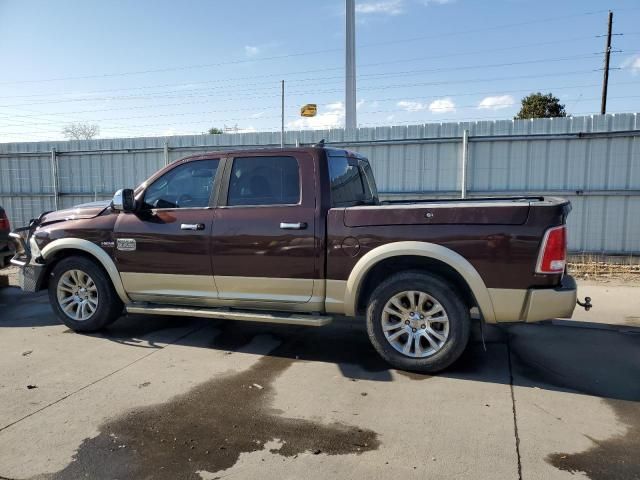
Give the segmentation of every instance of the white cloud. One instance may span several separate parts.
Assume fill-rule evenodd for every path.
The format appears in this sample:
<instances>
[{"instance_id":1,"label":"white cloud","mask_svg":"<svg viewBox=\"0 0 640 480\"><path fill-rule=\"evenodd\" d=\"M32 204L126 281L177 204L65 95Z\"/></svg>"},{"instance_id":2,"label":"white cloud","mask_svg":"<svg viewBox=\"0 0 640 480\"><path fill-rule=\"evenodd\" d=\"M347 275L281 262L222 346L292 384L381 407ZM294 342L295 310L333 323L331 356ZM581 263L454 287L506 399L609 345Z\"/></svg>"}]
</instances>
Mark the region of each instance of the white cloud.
<instances>
[{"instance_id":1,"label":"white cloud","mask_svg":"<svg viewBox=\"0 0 640 480\"><path fill-rule=\"evenodd\" d=\"M258 55L260 53L261 49L257 46L246 45L244 48L246 56L250 57L254 57Z\"/></svg>"},{"instance_id":2,"label":"white cloud","mask_svg":"<svg viewBox=\"0 0 640 480\"><path fill-rule=\"evenodd\" d=\"M408 112L415 112L427 109L427 105L419 102L412 101L408 101L402 100L404 101L399 101L397 104L398 107Z\"/></svg>"},{"instance_id":3,"label":"white cloud","mask_svg":"<svg viewBox=\"0 0 640 480\"><path fill-rule=\"evenodd\" d=\"M510 95L503 95L501 96L489 96L484 98L478 105L478 109L498 110L500 109L507 108L515 104L515 99Z\"/></svg>"},{"instance_id":4,"label":"white cloud","mask_svg":"<svg viewBox=\"0 0 640 480\"><path fill-rule=\"evenodd\" d=\"M457 0L423 0L423 2L425 6L434 5L442 5L454 3Z\"/></svg>"},{"instance_id":5,"label":"white cloud","mask_svg":"<svg viewBox=\"0 0 640 480\"><path fill-rule=\"evenodd\" d=\"M431 102L428 107L432 113L444 113L455 112L456 108L455 109L455 104L450 97L444 97L446 98L437 99Z\"/></svg>"},{"instance_id":6,"label":"white cloud","mask_svg":"<svg viewBox=\"0 0 640 480\"><path fill-rule=\"evenodd\" d=\"M364 99L362 100L357 101L356 105L356 109L359 109L365 105L366 101Z\"/></svg>"},{"instance_id":7,"label":"white cloud","mask_svg":"<svg viewBox=\"0 0 640 480\"><path fill-rule=\"evenodd\" d=\"M404 13L404 0L384 0L380 1L357 2L355 9L357 13L364 14L374 14L397 15Z\"/></svg>"},{"instance_id":8,"label":"white cloud","mask_svg":"<svg viewBox=\"0 0 640 480\"><path fill-rule=\"evenodd\" d=\"M330 104L326 105L324 109L318 108L319 113L315 117L301 118L287 123L287 128L300 130L305 129L322 129L339 128L343 127L345 114L345 110L343 102L335 102Z\"/></svg>"},{"instance_id":9,"label":"white cloud","mask_svg":"<svg viewBox=\"0 0 640 480\"><path fill-rule=\"evenodd\" d=\"M250 118L257 119L263 117L265 115L266 111L262 111L250 115Z\"/></svg>"},{"instance_id":10,"label":"white cloud","mask_svg":"<svg viewBox=\"0 0 640 480\"><path fill-rule=\"evenodd\" d=\"M632 74L636 75L640 73L640 54L636 54L629 57L624 60L621 65L622 68L631 70Z\"/></svg>"},{"instance_id":11,"label":"white cloud","mask_svg":"<svg viewBox=\"0 0 640 480\"><path fill-rule=\"evenodd\" d=\"M253 133L257 132L257 128L253 126L247 126L249 127L241 128L234 129L233 132L229 132L232 133Z\"/></svg>"}]
</instances>

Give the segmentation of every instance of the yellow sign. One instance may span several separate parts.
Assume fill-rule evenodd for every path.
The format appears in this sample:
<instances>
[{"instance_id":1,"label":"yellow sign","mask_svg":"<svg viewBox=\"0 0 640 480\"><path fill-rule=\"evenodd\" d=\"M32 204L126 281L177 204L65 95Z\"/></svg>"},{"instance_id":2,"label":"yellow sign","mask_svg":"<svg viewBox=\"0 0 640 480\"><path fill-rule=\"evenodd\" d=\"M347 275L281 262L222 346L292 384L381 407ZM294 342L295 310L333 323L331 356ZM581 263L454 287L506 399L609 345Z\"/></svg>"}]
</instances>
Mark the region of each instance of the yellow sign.
<instances>
[{"instance_id":1,"label":"yellow sign","mask_svg":"<svg viewBox=\"0 0 640 480\"><path fill-rule=\"evenodd\" d=\"M315 104L306 104L308 105L304 105L301 109L301 116L306 117L314 117L317 113L317 105Z\"/></svg>"}]
</instances>

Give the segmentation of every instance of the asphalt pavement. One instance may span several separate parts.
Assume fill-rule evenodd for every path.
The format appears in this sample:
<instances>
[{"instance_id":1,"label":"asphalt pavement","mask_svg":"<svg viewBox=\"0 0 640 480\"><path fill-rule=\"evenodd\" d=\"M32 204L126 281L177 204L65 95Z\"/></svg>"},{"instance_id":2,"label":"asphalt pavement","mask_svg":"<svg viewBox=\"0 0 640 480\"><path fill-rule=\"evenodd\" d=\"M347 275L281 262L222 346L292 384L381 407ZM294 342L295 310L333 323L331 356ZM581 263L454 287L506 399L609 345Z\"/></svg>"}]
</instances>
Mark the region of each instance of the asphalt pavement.
<instances>
[{"instance_id":1,"label":"asphalt pavement","mask_svg":"<svg viewBox=\"0 0 640 480\"><path fill-rule=\"evenodd\" d=\"M391 370L370 346L361 320L340 319L323 328L281 326L184 318L132 316L120 319L102 334L73 334L55 319L45 293L26 294L14 288L0 289L0 478L95 479L161 478L324 479L402 479L640 479L640 288L637 283L615 284L592 282L580 286L594 298L591 312L577 312L574 319L486 329L483 344L478 327L463 358L437 377Z\"/></svg>"}]
</instances>

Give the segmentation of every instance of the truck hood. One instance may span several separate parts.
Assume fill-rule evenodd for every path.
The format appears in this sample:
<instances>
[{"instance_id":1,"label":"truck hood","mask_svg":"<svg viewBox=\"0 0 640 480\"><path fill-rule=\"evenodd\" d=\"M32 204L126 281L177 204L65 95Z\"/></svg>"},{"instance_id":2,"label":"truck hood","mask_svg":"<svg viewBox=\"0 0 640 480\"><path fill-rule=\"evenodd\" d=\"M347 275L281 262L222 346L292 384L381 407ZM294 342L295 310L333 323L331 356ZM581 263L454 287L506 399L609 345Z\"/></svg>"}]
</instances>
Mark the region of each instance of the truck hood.
<instances>
[{"instance_id":1,"label":"truck hood","mask_svg":"<svg viewBox=\"0 0 640 480\"><path fill-rule=\"evenodd\" d=\"M99 215L110 205L110 200L105 201L100 201L83 204L78 205L68 209L54 211L45 214L41 219L40 225L43 225L61 221L81 219L88 219L93 218Z\"/></svg>"}]
</instances>

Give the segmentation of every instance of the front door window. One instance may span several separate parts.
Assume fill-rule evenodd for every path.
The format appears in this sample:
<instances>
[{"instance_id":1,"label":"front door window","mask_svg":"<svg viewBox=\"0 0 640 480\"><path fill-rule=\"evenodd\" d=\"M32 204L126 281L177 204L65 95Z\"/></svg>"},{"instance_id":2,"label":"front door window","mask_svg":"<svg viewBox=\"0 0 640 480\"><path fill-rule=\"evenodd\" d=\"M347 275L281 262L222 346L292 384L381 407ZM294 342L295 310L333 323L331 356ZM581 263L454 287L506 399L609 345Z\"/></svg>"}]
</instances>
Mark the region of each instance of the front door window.
<instances>
[{"instance_id":1,"label":"front door window","mask_svg":"<svg viewBox=\"0 0 640 480\"><path fill-rule=\"evenodd\" d=\"M171 170L156 180L147 188L144 198L146 208L204 208L209 206L213 188L213 183L219 163L218 159L211 159L188 162Z\"/></svg>"}]
</instances>

